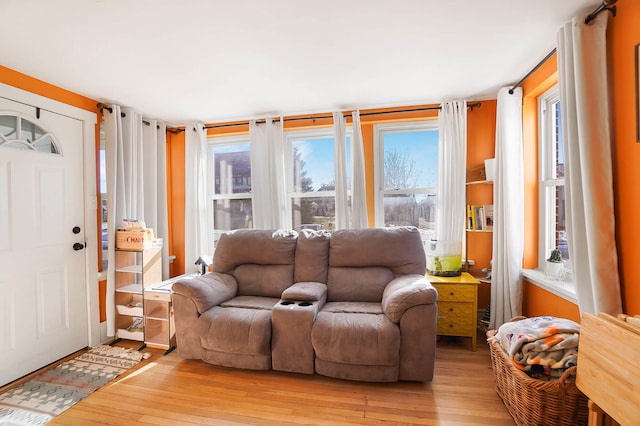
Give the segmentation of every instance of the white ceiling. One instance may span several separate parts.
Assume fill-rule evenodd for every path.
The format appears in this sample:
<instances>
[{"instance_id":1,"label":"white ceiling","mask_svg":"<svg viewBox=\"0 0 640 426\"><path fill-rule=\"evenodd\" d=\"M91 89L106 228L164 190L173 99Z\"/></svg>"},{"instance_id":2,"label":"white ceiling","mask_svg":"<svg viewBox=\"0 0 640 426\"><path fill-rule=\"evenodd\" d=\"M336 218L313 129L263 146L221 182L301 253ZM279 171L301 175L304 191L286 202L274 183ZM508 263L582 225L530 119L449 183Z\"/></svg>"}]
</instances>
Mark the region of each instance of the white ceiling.
<instances>
[{"instance_id":1,"label":"white ceiling","mask_svg":"<svg viewBox=\"0 0 640 426\"><path fill-rule=\"evenodd\" d=\"M147 117L165 120L172 124L205 123L342 109L416 105L464 98L468 100L495 99L498 88L515 83L555 47L556 33L561 26L579 12L594 10L600 0L269 0L0 0L0 64L96 100L135 108Z\"/></svg>"}]
</instances>

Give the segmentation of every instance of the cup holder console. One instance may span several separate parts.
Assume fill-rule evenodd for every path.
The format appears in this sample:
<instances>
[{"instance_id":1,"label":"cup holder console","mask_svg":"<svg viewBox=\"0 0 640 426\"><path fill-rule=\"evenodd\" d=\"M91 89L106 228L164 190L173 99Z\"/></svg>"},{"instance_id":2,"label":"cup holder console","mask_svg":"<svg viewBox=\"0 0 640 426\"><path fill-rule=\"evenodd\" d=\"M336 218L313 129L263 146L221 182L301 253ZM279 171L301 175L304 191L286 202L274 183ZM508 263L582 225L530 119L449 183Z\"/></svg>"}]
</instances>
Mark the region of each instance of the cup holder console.
<instances>
[{"instance_id":1,"label":"cup holder console","mask_svg":"<svg viewBox=\"0 0 640 426\"><path fill-rule=\"evenodd\" d=\"M304 301L302 302L297 302L298 307L299 306L304 307L312 306L313 304L312 302ZM283 300L285 301L281 301L280 304L285 306L292 305L296 304L296 302L295 301L287 300Z\"/></svg>"}]
</instances>

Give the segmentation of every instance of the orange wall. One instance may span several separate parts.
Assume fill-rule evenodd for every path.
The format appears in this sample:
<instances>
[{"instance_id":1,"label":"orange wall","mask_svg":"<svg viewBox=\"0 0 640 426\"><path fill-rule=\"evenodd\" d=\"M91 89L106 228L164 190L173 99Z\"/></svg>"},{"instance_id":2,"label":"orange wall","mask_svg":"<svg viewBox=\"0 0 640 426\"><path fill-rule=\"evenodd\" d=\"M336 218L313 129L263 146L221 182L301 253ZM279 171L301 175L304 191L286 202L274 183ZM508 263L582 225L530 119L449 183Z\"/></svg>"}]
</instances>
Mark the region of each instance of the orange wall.
<instances>
[{"instance_id":1,"label":"orange wall","mask_svg":"<svg viewBox=\"0 0 640 426\"><path fill-rule=\"evenodd\" d=\"M523 94L523 140L525 200L524 235L525 246L523 264L524 268L536 268L538 264L538 101L539 96L558 82L557 65L557 55L553 55L522 84ZM580 317L577 305L542 289L524 279L523 288L523 315L528 316L552 315L572 319L578 321Z\"/></svg>"},{"instance_id":2,"label":"orange wall","mask_svg":"<svg viewBox=\"0 0 640 426\"><path fill-rule=\"evenodd\" d=\"M580 323L580 313L577 305L564 299L554 295L543 289L535 285L525 281L523 289L523 314L529 317L547 315L570 319Z\"/></svg>"},{"instance_id":3,"label":"orange wall","mask_svg":"<svg viewBox=\"0 0 640 426\"><path fill-rule=\"evenodd\" d=\"M636 277L636 264L640 251L640 228L637 224L637 213L640 209L640 166L640 143L636 142L636 94L638 90L635 80L635 47L640 41L640 2L632 0L619 0L617 4L617 17L609 20L608 34L609 77L612 99L611 114L613 150L614 195L616 214L616 233L623 304L623 312L633 315L640 314L640 286ZM523 84L525 95L523 110L523 120L525 139L525 198L526 202L525 235L525 269L537 266L537 123L537 96L557 82L557 71L556 58L554 57ZM525 283L523 313L528 316L551 314L579 320L578 307L529 283Z\"/></svg>"},{"instance_id":4,"label":"orange wall","mask_svg":"<svg viewBox=\"0 0 640 426\"><path fill-rule=\"evenodd\" d=\"M619 262L619 269L623 292L623 311L633 315L640 314L640 284L637 278L637 264L640 253L640 228L638 224L638 212L640 208L640 144L636 139L636 125L637 121L636 98L639 89L635 80L635 46L640 43L640 3L636 0L619 0L617 4L617 17L609 21L608 41L610 78L613 116L612 122L614 150L613 154L614 192L616 207L616 233Z\"/></svg>"},{"instance_id":5,"label":"orange wall","mask_svg":"<svg viewBox=\"0 0 640 426\"><path fill-rule=\"evenodd\" d=\"M495 156L496 109L497 104L495 100L483 101L480 108L469 109L467 120L467 170L484 165L484 160ZM474 261L474 266L470 267L470 272L477 276L482 274L482 268L489 268L492 255L492 233L488 232L467 233L467 255L469 259ZM467 204L474 204L478 205L493 204L493 185L475 185L467 188ZM483 309L490 304L490 284L480 283L478 290L478 308Z\"/></svg>"},{"instance_id":6,"label":"orange wall","mask_svg":"<svg viewBox=\"0 0 640 426\"><path fill-rule=\"evenodd\" d=\"M167 131L167 163L169 167L167 171L168 191L169 247L169 255L176 256L175 260L170 265L170 276L176 276L184 273L185 269L184 249L185 237L184 233L185 225L185 139L185 135L184 131L177 133Z\"/></svg>"}]
</instances>

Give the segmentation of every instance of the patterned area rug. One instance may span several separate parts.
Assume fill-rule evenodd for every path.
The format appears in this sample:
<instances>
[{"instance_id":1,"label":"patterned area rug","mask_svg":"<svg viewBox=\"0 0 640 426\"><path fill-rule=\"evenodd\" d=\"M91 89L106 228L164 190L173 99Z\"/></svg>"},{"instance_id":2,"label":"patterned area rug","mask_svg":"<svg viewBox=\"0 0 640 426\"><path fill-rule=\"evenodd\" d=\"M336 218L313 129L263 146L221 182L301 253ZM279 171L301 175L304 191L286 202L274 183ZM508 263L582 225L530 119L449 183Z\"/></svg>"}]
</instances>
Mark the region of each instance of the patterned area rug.
<instances>
[{"instance_id":1,"label":"patterned area rug","mask_svg":"<svg viewBox=\"0 0 640 426\"><path fill-rule=\"evenodd\" d=\"M43 425L59 414L124 372L136 365L143 359L148 358L150 354L120 347L102 345L61 364L55 368L47 371L18 387L10 390L0 396L0 426L27 425Z\"/></svg>"}]
</instances>

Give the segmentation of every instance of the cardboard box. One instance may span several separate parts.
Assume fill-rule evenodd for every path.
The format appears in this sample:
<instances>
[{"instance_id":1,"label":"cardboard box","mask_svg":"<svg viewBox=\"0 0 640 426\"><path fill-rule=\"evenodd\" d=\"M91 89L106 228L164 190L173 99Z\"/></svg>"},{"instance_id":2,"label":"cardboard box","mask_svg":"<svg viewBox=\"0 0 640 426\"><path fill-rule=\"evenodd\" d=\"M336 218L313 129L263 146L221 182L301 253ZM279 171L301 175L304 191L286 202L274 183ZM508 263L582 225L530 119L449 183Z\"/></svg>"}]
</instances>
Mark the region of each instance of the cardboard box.
<instances>
[{"instance_id":1,"label":"cardboard box","mask_svg":"<svg viewBox=\"0 0 640 426\"><path fill-rule=\"evenodd\" d=\"M144 229L118 229L116 232L116 249L121 250L142 250L153 247L162 247L162 239L155 239L153 236L153 231L149 228Z\"/></svg>"}]
</instances>

